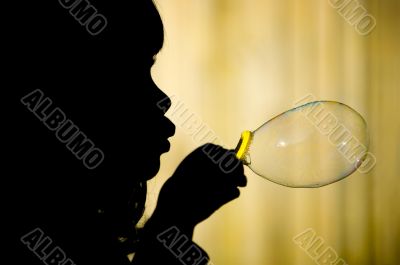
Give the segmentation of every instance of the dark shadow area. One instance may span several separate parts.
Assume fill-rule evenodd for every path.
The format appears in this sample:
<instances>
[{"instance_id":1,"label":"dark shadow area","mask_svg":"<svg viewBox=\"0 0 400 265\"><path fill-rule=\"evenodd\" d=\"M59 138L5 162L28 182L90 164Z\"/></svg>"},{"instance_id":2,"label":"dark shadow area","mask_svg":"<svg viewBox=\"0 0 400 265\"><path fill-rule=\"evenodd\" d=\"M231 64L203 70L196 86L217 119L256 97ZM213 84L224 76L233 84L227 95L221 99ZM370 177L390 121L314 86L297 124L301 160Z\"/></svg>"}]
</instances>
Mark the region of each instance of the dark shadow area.
<instances>
[{"instance_id":1,"label":"dark shadow area","mask_svg":"<svg viewBox=\"0 0 400 265\"><path fill-rule=\"evenodd\" d=\"M127 253L137 252L135 264L182 264L182 259L176 257L156 236L170 227L179 227L179 233L188 236L187 249L193 244L190 239L195 225L204 220L225 203L239 196L238 186L244 186L246 182L241 164L230 173L222 172L219 165L208 158L204 150L198 149L185 160L164 187L154 216L145 230L138 232L134 226L143 213L146 196L146 180L153 178L159 169L160 155L168 151L167 138L174 134L175 127L164 115L171 103L165 94L153 82L150 71L154 57L163 46L163 26L159 15L151 0L129 1L89 1L107 21L107 25L95 36L80 22L91 21L85 15L85 9L72 11L64 6L74 1L55 1L33 1L17 2L11 10L18 11L18 18L6 28L5 73L6 93L2 96L5 101L6 157L2 186L6 191L3 196L6 245L10 247L10 258L17 264L128 264ZM104 155L104 160L92 169L87 168L90 159L85 160L85 143L89 142ZM227 150L210 145L216 155L222 157ZM199 256L187 257L186 264L192 264ZM83 140L70 143L80 131ZM61 111L65 119L55 117L55 110ZM26 96L39 88L39 93ZM169 238L170 244L178 238Z\"/></svg>"}]
</instances>

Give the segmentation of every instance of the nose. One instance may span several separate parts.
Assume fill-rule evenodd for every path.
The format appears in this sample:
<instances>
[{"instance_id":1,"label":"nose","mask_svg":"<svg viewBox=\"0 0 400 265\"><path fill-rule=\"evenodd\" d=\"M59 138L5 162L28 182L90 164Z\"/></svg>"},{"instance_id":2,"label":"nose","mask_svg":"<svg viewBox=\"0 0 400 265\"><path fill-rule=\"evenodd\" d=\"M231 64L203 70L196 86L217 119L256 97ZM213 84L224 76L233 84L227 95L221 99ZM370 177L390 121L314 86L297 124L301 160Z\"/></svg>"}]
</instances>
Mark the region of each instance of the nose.
<instances>
[{"instance_id":1,"label":"nose","mask_svg":"<svg viewBox=\"0 0 400 265\"><path fill-rule=\"evenodd\" d=\"M152 81L154 88L156 92L156 97L155 95L156 103L157 107L165 114L170 108L172 104L172 102L169 96L162 91L155 83L153 79L152 80Z\"/></svg>"}]
</instances>

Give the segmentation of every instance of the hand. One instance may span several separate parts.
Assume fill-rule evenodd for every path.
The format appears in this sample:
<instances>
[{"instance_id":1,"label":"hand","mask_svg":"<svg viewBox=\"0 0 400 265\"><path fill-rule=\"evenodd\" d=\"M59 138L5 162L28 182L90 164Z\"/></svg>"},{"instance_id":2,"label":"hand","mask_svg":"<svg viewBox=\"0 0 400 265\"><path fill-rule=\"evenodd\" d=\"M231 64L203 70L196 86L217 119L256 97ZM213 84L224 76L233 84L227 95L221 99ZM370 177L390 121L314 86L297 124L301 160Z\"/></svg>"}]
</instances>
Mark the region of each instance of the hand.
<instances>
[{"instance_id":1,"label":"hand","mask_svg":"<svg viewBox=\"0 0 400 265\"><path fill-rule=\"evenodd\" d=\"M246 186L247 181L244 175L243 165L236 158L233 152L212 144L208 144L198 148L186 157L177 169L171 178L162 187L156 209L151 219L149 219L153 222L194 228L195 225L207 218L214 212L223 205L232 200L240 196L240 192L238 186L242 187ZM231 166L226 166L230 163L227 161L231 161Z\"/></svg>"}]
</instances>

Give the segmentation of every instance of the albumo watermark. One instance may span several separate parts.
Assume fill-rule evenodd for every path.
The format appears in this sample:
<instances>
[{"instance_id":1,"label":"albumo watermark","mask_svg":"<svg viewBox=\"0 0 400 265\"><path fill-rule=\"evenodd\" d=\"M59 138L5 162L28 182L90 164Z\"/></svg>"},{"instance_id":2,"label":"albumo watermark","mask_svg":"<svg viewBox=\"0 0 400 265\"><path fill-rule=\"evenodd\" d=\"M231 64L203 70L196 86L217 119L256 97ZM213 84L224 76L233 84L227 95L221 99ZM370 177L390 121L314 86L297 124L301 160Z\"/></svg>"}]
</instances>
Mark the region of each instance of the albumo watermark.
<instances>
[{"instance_id":1,"label":"albumo watermark","mask_svg":"<svg viewBox=\"0 0 400 265\"><path fill-rule=\"evenodd\" d=\"M39 228L35 228L35 229L24 235L20 239L23 244L27 246L27 248L35 254L44 264L49 265L76 265L71 259L67 257L66 253L58 246L54 244L53 240L48 236L46 236L44 232Z\"/></svg>"},{"instance_id":2,"label":"albumo watermark","mask_svg":"<svg viewBox=\"0 0 400 265\"><path fill-rule=\"evenodd\" d=\"M161 243L184 265L212 265L209 260L208 256L199 248L193 243L191 243L187 236L180 231L176 226L172 226L162 232L157 236L157 240Z\"/></svg>"},{"instance_id":3,"label":"albumo watermark","mask_svg":"<svg viewBox=\"0 0 400 265\"><path fill-rule=\"evenodd\" d=\"M189 109L181 100L174 100L171 106L167 106L175 96L171 96L160 100L157 104L158 107L165 112L171 107L167 113L166 116L173 121L175 125L183 129L191 138L195 143L208 142L215 143L213 144L224 146L221 140L211 128L196 115L192 112ZM217 146L209 145L204 145L202 151L216 164L218 164L222 172L227 173L233 172L241 163L240 161L236 159L234 151L230 151L221 156L220 151Z\"/></svg>"},{"instance_id":4,"label":"albumo watermark","mask_svg":"<svg viewBox=\"0 0 400 265\"><path fill-rule=\"evenodd\" d=\"M104 159L104 155L103 151L96 147L92 141L69 119L68 119L63 111L59 108L54 106L53 102L49 97L45 97L43 92L39 89L36 89L23 97L21 100L22 104L26 106L28 110L32 112L40 121L42 121L49 130L54 132L59 141L64 144L74 154L77 159L82 160L83 164L89 169L94 169L102 163Z\"/></svg>"},{"instance_id":5,"label":"albumo watermark","mask_svg":"<svg viewBox=\"0 0 400 265\"><path fill-rule=\"evenodd\" d=\"M304 251L305 251L310 258L315 261L316 264L321 265L348 265L343 259L339 257L336 251L331 247L326 245L323 238L317 236L315 231L311 228L308 229L293 237L293 242L297 245Z\"/></svg>"},{"instance_id":6,"label":"albumo watermark","mask_svg":"<svg viewBox=\"0 0 400 265\"><path fill-rule=\"evenodd\" d=\"M361 35L367 35L372 32L372 31L376 26L376 21L375 17L368 13L368 11L356 0L328 0L332 7L336 9L339 14L351 25L354 26L355 30Z\"/></svg>"},{"instance_id":7,"label":"albumo watermark","mask_svg":"<svg viewBox=\"0 0 400 265\"><path fill-rule=\"evenodd\" d=\"M90 4L89 0L59 0L60 5L69 11L70 14L83 26L85 26L86 30L92 35L97 35L103 31L106 27L108 22L104 15L100 14L94 6Z\"/></svg>"},{"instance_id":8,"label":"albumo watermark","mask_svg":"<svg viewBox=\"0 0 400 265\"><path fill-rule=\"evenodd\" d=\"M349 163L353 164L357 162L358 165L357 170L361 173L365 174L371 171L376 166L376 159L375 155L368 151L367 147L363 145L359 139L351 133L351 131L343 124L340 121L333 113L326 110L322 104L317 102L312 108L308 108L306 111L302 111L305 117L322 135L326 136L327 139L336 149ZM315 101L316 97L313 94L309 94L294 103L296 107L307 103ZM346 144L342 146L342 142L346 142ZM363 160L358 161L359 157Z\"/></svg>"}]
</instances>

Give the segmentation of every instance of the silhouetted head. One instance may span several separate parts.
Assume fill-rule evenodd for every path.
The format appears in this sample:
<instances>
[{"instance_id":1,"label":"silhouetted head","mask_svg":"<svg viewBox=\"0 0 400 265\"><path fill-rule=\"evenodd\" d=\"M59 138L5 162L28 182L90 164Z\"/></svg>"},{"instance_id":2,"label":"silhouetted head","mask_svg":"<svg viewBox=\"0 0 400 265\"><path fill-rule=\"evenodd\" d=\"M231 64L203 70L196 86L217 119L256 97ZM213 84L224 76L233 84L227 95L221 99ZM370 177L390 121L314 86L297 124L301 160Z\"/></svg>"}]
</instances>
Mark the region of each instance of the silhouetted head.
<instances>
[{"instance_id":1,"label":"silhouetted head","mask_svg":"<svg viewBox=\"0 0 400 265\"><path fill-rule=\"evenodd\" d=\"M165 140L175 132L172 125L163 115L170 103L168 98L153 82L150 71L156 56L163 44L163 27L159 14L151 0L122 1L90 1L91 5L106 19L107 23L103 30L94 36L71 15L74 0L67 1L59 1L70 4L72 8L64 8L57 0L52 3L35 3L35 10L43 10L35 15L36 22L25 25L24 34L28 33L22 45L25 56L22 60L27 72L33 73L31 82L36 81L26 89L40 88L57 103L63 107L63 111L70 116L73 121L83 129L86 127L88 136L94 138L105 153L104 168L112 165L114 172L121 170L125 172L134 170L133 178L146 180L154 176L158 170L159 157L165 150ZM158 106L158 102L162 102L162 107ZM99 171L104 170L99 166Z\"/></svg>"},{"instance_id":2,"label":"silhouetted head","mask_svg":"<svg viewBox=\"0 0 400 265\"><path fill-rule=\"evenodd\" d=\"M125 180L148 180L156 174L159 168L159 156L168 149L167 138L173 135L174 127L164 115L170 104L169 98L156 86L151 76L151 70L155 57L163 45L163 27L159 14L151 0L128 1L90 1L91 5L106 19L107 23L101 32L94 36L71 15L74 1L69 1L54 1L50 3L34 3L32 9L39 12L32 12L29 17L35 16L33 22L24 24L20 45L23 56L18 56L20 61L19 66L23 68L24 81L28 83L22 89L21 96L26 92L38 88L42 89L46 96L50 97L65 113L105 154L104 163L93 171L97 174L109 173L113 175L114 181L118 181L118 175L123 173ZM67 165L73 163L82 164L76 161L58 161ZM69 3L72 8L65 8L59 2Z\"/></svg>"},{"instance_id":3,"label":"silhouetted head","mask_svg":"<svg viewBox=\"0 0 400 265\"><path fill-rule=\"evenodd\" d=\"M163 46L163 28L159 13L151 0L75 1L27 1L21 13L11 38L13 58L11 68L17 72L12 87L16 93L15 101L36 89L41 89L46 97L50 98L54 107L60 108L65 114L104 154L104 161L94 169L90 170L55 136L55 132L48 129L37 117L21 104L16 107L16 118L19 122L16 132L21 141L17 147L23 155L20 162L24 166L16 170L16 174L24 176L23 194L36 200L38 207L34 211L40 211L48 216L62 208L70 210L70 217L87 210L94 211L106 209L106 213L111 213L111 223L123 226L129 218L129 225L140 217L145 198L145 181L155 176L160 167L160 155L169 149L167 138L174 134L175 127L164 115L171 103L169 99L156 85L151 76L151 70L155 57ZM90 18L85 18L85 9L74 9L74 3L89 3L107 22L100 32L89 32L87 24ZM135 205L127 205L132 199ZM139 193L132 194L133 189Z\"/></svg>"}]
</instances>

